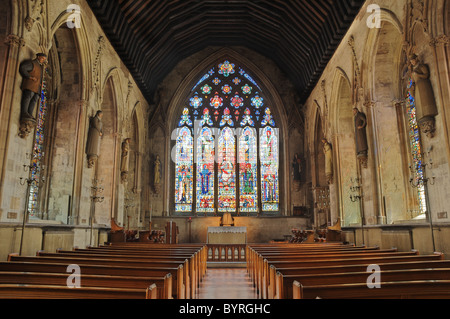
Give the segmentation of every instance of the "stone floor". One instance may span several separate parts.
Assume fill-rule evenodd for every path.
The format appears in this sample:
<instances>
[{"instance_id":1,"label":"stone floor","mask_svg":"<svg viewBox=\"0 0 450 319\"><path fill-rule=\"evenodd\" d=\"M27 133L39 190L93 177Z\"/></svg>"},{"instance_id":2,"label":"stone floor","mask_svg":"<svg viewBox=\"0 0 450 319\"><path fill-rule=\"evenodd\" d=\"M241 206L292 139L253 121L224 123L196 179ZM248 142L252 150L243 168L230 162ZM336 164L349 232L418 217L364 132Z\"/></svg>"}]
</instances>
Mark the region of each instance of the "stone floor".
<instances>
[{"instance_id":1,"label":"stone floor","mask_svg":"<svg viewBox=\"0 0 450 319\"><path fill-rule=\"evenodd\" d=\"M257 299L258 297L256 290L253 286L245 268L244 269L240 268L208 268L206 275L203 279L197 294L197 299Z\"/></svg>"}]
</instances>

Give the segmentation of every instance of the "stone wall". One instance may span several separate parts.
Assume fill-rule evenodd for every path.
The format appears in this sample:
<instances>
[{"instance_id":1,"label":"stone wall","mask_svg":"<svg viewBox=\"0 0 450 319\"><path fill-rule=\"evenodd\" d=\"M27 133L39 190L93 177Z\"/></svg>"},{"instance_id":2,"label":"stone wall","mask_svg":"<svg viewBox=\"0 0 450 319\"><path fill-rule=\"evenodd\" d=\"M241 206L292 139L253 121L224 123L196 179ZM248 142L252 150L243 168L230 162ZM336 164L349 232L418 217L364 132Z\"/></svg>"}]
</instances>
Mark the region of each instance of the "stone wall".
<instances>
[{"instance_id":1,"label":"stone wall","mask_svg":"<svg viewBox=\"0 0 450 319\"><path fill-rule=\"evenodd\" d=\"M267 243L273 240L284 240L287 235L292 235L292 229L309 229L311 226L309 220L303 218L287 217L264 217L258 218L250 217L234 217L235 226L240 227L247 227L247 243ZM220 217L192 217L190 223L188 217L158 217L152 218L152 229L165 231L166 224L171 221L175 222L179 231L178 237L180 243L207 243L207 231L208 227L220 227ZM189 226L191 229L191 238L189 238Z\"/></svg>"},{"instance_id":2,"label":"stone wall","mask_svg":"<svg viewBox=\"0 0 450 319\"><path fill-rule=\"evenodd\" d=\"M115 217L123 225L126 219L123 213L125 189L129 187L134 192L136 204L140 203L141 183L137 177L142 175L142 161L135 159L141 157L145 148L147 133L148 103L131 75L106 37L85 0L66 1L52 0L44 1L19 0L4 2L1 12L9 18L0 20L2 63L0 101L0 181L0 224L3 244L10 247L4 251L15 252L19 241L17 226L23 219L26 202L26 186L18 183L28 177L28 172L24 171L24 165L30 165L30 156L34 143L34 130L24 138L19 137L19 125L22 78L17 71L22 61L35 58L36 53L43 52L48 55L47 93L48 109L45 121L44 158L42 164L47 167L44 173L45 183L40 186L37 214L30 219L30 231L26 231L25 252L34 254L37 247L53 250L60 243L70 248L77 244L84 246L89 243L84 230L91 226L91 213L94 228L110 226L111 217ZM90 119L98 109L105 112L105 132L99 160L93 168L88 168L85 150ZM120 172L121 143L127 136L136 139L133 144L133 175L128 184L121 181ZM104 202L95 204L95 210L91 210L91 198L94 179L98 179L104 190ZM71 5L76 5L80 10L80 26L71 26ZM43 223L57 228L68 224L70 229L64 228L42 235ZM142 225L138 218L135 227ZM137 115L139 120L131 120ZM46 239L42 247L42 237Z\"/></svg>"},{"instance_id":3,"label":"stone wall","mask_svg":"<svg viewBox=\"0 0 450 319\"><path fill-rule=\"evenodd\" d=\"M442 224L434 228L434 250L433 243L430 227L428 225L412 224L406 225L367 226L363 228L359 227L351 228L344 228L343 233L344 241L352 244L361 245L365 245L369 247L377 246L381 249L390 249L394 247L400 251L405 252L413 250L417 250L419 254L423 255L428 254L433 254L434 252L443 253L445 259L449 259L450 247L448 240L450 233L450 226L447 224Z\"/></svg>"},{"instance_id":4,"label":"stone wall","mask_svg":"<svg viewBox=\"0 0 450 319\"><path fill-rule=\"evenodd\" d=\"M307 147L311 160L315 158L315 139L320 129L316 122L319 113L326 138L333 145L334 167L334 183L330 185L332 205L332 219L341 218L344 226L361 224L361 213L364 214L366 225L390 224L407 221L414 217L418 208L418 191L409 184L411 173L409 167L412 161L406 99L406 86L408 78L404 78L408 56L415 52L422 62L430 68L430 81L435 95L438 114L435 118L436 130L434 137L429 137L421 130L422 150L425 156L424 163L433 163L426 166L426 175L431 178L428 185L429 209L435 222L445 223L449 221L448 207L450 207L450 153L449 122L447 109L449 92L449 68L448 35L445 27L448 23L443 17L445 1L413 1L367 1L325 69L318 84L305 104L306 132ZM360 165L356 157L354 146L355 130L351 111L354 106L367 115L367 132L369 147L367 167ZM380 6L380 28L370 26L369 19L374 12L366 10L373 4ZM362 186L363 205L351 202L350 195L359 195L349 190L351 186ZM354 182L359 177L360 185ZM313 175L312 183L317 182Z\"/></svg>"},{"instance_id":5,"label":"stone wall","mask_svg":"<svg viewBox=\"0 0 450 319\"><path fill-rule=\"evenodd\" d=\"M33 133L22 139L18 134L20 125L21 76L16 72L21 62L42 51L49 55L48 96L45 149L46 181L40 188L38 214L27 224L24 251L29 255L40 249L54 250L59 245L69 248L88 245L91 241L90 226L101 230L110 226L112 216L120 226L146 229L151 215L160 227L169 217L179 221L181 241L187 241L186 219L173 217L173 165L170 155L172 145L171 134L182 106L177 103L215 60L226 55L245 63L270 93L275 115L282 130L281 189L281 215L291 217L295 206L314 210L313 189L328 186L323 174L323 156L319 139L324 136L333 144L334 178L330 187L331 221L341 218L344 226L359 226L363 211L369 231L368 243L386 246L394 244L407 249L410 242L405 233L378 227L408 222L418 205L417 192L409 185L411 157L406 113L404 68L407 55L414 51L431 70L430 82L435 95L438 114L435 118L436 130L434 137L422 136L423 149L426 153L427 173L432 178L428 190L431 215L437 226L436 239L440 250L449 251L445 240L450 219L450 110L450 90L448 36L450 21L448 1L368 0L332 58L304 106L300 106L296 93L286 75L281 72L274 61L243 47L224 48L208 47L179 63L166 78L151 101L146 100L130 73L107 38L85 0L3 1L0 7L0 53L5 59L0 60L0 229L2 236L0 251L2 258L19 247L21 227L25 209L26 188L19 179L29 177L23 166L29 164L34 142ZM237 224L251 228L249 241L264 242L290 234L291 228L312 227L306 220L292 218L238 218ZM85 149L90 117L99 109L105 112L105 134L98 164L89 169ZM360 165L355 155L353 118L351 112L356 106L367 115L369 150L367 168ZM128 137L133 139L129 178L126 183L120 178L121 144ZM201 242L205 240L207 226L217 224L217 218L192 218L192 241ZM431 244L426 222L412 232L414 247L427 251ZM291 162L296 152L304 161L301 187L293 187ZM372 3L380 6L381 28L371 28L366 24L371 13L366 10ZM352 203L350 188L358 177L361 182L364 204ZM159 186L153 184L153 163L157 154L161 156L163 181ZM104 189L104 201L91 205L92 188L96 178ZM81 24L74 28L67 23L72 13L68 7L75 4L81 9ZM96 242L105 241L105 231L97 231Z\"/></svg>"}]
</instances>

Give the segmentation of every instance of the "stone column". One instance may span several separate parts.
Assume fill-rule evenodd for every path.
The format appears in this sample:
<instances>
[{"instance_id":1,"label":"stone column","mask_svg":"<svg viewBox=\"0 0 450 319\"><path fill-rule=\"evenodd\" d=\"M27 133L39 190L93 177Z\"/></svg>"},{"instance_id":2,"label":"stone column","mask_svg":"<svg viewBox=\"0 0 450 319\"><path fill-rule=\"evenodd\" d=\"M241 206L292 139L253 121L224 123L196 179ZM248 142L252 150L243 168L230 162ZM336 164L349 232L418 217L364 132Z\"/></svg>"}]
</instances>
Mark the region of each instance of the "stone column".
<instances>
[{"instance_id":1,"label":"stone column","mask_svg":"<svg viewBox=\"0 0 450 319\"><path fill-rule=\"evenodd\" d=\"M437 95L441 102L439 112L442 116L442 127L446 144L447 160L450 169L450 112L447 108L450 104L450 73L449 46L450 38L446 35L441 35L431 40L430 45L432 47L435 58L436 71L438 82L438 86L436 89Z\"/></svg>"},{"instance_id":2,"label":"stone column","mask_svg":"<svg viewBox=\"0 0 450 319\"><path fill-rule=\"evenodd\" d=\"M20 107L20 98L17 103L14 98L15 92L16 82L20 77L18 70L20 51L25 45L25 40L21 37L10 33L6 38L4 43L10 47L7 51L6 60L2 82L3 86L0 90L0 162L0 180L4 181L6 176L6 161L8 152L7 147L11 129L11 124L19 121ZM8 185L4 183L0 183L0 203L2 202L3 194L3 187ZM0 218L2 213L0 209Z\"/></svg>"}]
</instances>

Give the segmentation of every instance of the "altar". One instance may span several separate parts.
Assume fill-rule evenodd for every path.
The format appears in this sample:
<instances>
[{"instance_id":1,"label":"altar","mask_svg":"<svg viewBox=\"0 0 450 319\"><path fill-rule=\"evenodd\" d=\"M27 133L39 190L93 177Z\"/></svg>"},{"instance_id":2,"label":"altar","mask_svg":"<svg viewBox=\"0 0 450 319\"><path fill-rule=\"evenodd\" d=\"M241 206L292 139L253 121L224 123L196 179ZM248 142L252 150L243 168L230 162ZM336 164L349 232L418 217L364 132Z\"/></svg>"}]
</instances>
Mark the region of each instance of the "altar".
<instances>
[{"instance_id":1,"label":"altar","mask_svg":"<svg viewBox=\"0 0 450 319\"><path fill-rule=\"evenodd\" d=\"M247 227L208 227L207 238L207 244L214 244L237 245L235 244L241 245L245 245L247 242Z\"/></svg>"}]
</instances>

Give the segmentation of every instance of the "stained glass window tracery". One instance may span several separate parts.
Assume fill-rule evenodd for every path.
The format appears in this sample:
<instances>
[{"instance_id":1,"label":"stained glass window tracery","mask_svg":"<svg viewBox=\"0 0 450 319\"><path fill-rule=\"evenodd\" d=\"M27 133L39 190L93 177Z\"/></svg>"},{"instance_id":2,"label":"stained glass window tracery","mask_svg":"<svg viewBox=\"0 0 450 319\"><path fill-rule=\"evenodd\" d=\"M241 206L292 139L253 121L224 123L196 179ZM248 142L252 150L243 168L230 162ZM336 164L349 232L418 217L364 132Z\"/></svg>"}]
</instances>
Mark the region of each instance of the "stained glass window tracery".
<instances>
[{"instance_id":1,"label":"stained glass window tracery","mask_svg":"<svg viewBox=\"0 0 450 319\"><path fill-rule=\"evenodd\" d=\"M218 64L202 77L186 101L187 108L183 110L178 127L185 129L178 134L190 134L191 140L185 136L176 140L180 163L176 163L176 173L175 200L176 212L212 214L227 212L250 214L279 211L279 176L278 131L275 127L275 119L259 85L244 69L227 60ZM200 128L197 132L191 131L191 127L196 127L198 119Z\"/></svg>"},{"instance_id":2,"label":"stained glass window tracery","mask_svg":"<svg viewBox=\"0 0 450 319\"><path fill-rule=\"evenodd\" d=\"M37 123L35 137L31 161L31 179L37 181L42 180L44 154L45 156L44 147L45 138L44 129L48 109L47 102L47 82L44 76L42 84L41 95L37 116ZM30 187L28 207L29 215L31 217L38 217L38 207L39 183L33 183Z\"/></svg>"},{"instance_id":3,"label":"stained glass window tracery","mask_svg":"<svg viewBox=\"0 0 450 319\"><path fill-rule=\"evenodd\" d=\"M179 212L191 212L193 203L193 139L190 128L184 127L179 129L176 146L176 153L175 157L176 167L175 195L176 211Z\"/></svg>"},{"instance_id":4,"label":"stained glass window tracery","mask_svg":"<svg viewBox=\"0 0 450 319\"><path fill-rule=\"evenodd\" d=\"M420 214L424 214L427 210L426 200L425 187L422 182L424 177L423 165L422 146L421 144L419 128L416 115L415 89L415 85L414 81L410 78L407 88L407 109L409 128L409 134L412 157L413 163L412 167L415 174L414 178L417 183L418 181L417 193L418 191L419 211Z\"/></svg>"},{"instance_id":5,"label":"stained glass window tracery","mask_svg":"<svg viewBox=\"0 0 450 319\"><path fill-rule=\"evenodd\" d=\"M215 143L211 128L204 127L201 132L197 142L197 182L196 186L197 208L197 212L210 213L214 212L214 179L215 147Z\"/></svg>"},{"instance_id":6,"label":"stained glass window tracery","mask_svg":"<svg viewBox=\"0 0 450 319\"><path fill-rule=\"evenodd\" d=\"M236 149L236 145L234 133L229 127L223 129L219 138L218 177L218 205L219 212L236 212L236 173L235 169L236 165L235 153Z\"/></svg>"}]
</instances>

